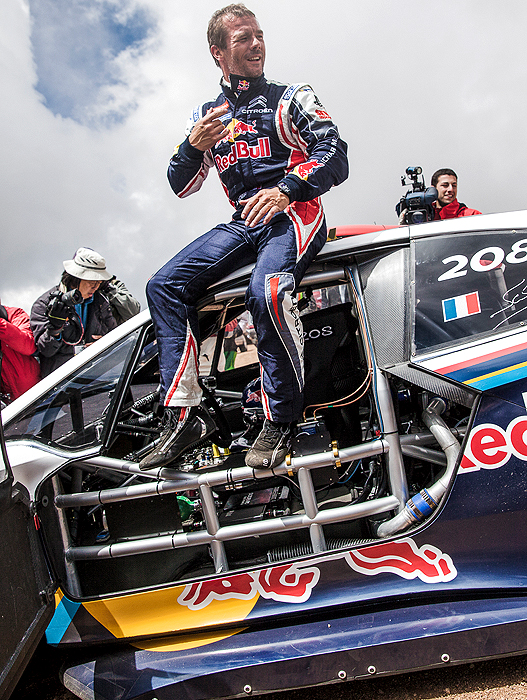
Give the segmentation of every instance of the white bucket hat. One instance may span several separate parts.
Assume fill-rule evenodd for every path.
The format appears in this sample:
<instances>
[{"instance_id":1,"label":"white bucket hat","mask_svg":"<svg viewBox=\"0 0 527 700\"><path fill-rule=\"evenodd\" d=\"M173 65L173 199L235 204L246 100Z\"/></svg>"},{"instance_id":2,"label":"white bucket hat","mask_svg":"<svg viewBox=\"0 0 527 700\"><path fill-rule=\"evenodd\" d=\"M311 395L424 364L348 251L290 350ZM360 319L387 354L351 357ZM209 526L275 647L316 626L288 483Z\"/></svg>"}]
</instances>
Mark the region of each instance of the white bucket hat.
<instances>
[{"instance_id":1,"label":"white bucket hat","mask_svg":"<svg viewBox=\"0 0 527 700\"><path fill-rule=\"evenodd\" d=\"M102 281L111 279L112 275L107 272L105 259L98 253L92 249L81 247L76 252L72 260L63 261L63 265L66 272L74 277L84 280L95 281L99 280Z\"/></svg>"}]
</instances>

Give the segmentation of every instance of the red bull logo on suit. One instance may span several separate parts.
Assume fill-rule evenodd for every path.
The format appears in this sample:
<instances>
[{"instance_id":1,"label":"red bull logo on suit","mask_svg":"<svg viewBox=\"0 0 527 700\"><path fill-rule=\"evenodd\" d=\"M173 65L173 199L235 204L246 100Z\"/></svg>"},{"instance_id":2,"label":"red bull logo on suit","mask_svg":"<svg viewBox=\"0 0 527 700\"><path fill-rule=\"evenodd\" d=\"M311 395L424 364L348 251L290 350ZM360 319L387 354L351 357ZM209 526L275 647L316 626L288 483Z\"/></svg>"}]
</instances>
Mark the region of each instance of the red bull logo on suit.
<instances>
[{"instance_id":1,"label":"red bull logo on suit","mask_svg":"<svg viewBox=\"0 0 527 700\"><path fill-rule=\"evenodd\" d=\"M313 160L300 164L294 168L293 173L302 179L306 181L308 177L314 169L318 168L321 164Z\"/></svg>"},{"instance_id":2,"label":"red bull logo on suit","mask_svg":"<svg viewBox=\"0 0 527 700\"><path fill-rule=\"evenodd\" d=\"M215 145L218 145L224 143L233 143L238 136L248 133L257 134L258 132L256 128L256 123L254 120L251 125L235 118L233 118L225 127L230 132Z\"/></svg>"},{"instance_id":3,"label":"red bull logo on suit","mask_svg":"<svg viewBox=\"0 0 527 700\"><path fill-rule=\"evenodd\" d=\"M233 143L229 154L222 156L216 155L214 159L219 173L222 173L241 159L257 159L269 157L271 156L270 138L266 137L258 139L257 145L251 146L244 141L237 141Z\"/></svg>"}]
</instances>

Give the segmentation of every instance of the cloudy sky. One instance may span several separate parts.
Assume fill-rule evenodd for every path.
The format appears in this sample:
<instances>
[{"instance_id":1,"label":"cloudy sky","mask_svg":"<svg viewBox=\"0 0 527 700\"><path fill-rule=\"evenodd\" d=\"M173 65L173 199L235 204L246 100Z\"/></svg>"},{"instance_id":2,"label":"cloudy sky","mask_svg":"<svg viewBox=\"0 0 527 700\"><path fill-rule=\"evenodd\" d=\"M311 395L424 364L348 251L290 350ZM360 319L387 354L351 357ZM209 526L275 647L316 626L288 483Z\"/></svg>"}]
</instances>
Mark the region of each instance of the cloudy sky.
<instances>
[{"instance_id":1,"label":"cloudy sky","mask_svg":"<svg viewBox=\"0 0 527 700\"><path fill-rule=\"evenodd\" d=\"M3 0L0 30L0 70L3 89L0 122L1 157L0 184L2 236L0 294L3 303L29 309L35 298L59 280L63 263L80 245L94 248L106 257L108 266L144 304L144 287L148 277L192 238L230 216L231 209L213 172L199 193L183 201L172 195L165 172L174 145L180 142L191 107L217 95L220 75L209 54L205 36L209 16L222 4L208 0L191 3L178 0ZM428 181L435 168L451 167L459 173L459 199L484 212L523 209L526 161L526 3L521 0L420 0L247 0L246 4L257 14L266 36L267 51L266 76L284 82L310 82L349 144L350 179L324 197L329 225L396 223L394 205L405 191L399 180L407 165L422 165Z\"/></svg>"}]
</instances>

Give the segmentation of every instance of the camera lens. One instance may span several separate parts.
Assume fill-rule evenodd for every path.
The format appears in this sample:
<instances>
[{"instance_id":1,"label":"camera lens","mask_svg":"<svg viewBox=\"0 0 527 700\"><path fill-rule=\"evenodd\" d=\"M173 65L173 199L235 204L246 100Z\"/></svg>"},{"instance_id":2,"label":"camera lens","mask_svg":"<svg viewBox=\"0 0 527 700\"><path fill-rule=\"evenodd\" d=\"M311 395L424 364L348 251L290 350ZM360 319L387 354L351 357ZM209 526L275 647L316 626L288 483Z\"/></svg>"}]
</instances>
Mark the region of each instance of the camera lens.
<instances>
[{"instance_id":1,"label":"camera lens","mask_svg":"<svg viewBox=\"0 0 527 700\"><path fill-rule=\"evenodd\" d=\"M83 298L81 292L77 289L73 289L63 294L62 299L63 303L69 306L73 306L82 302Z\"/></svg>"},{"instance_id":2,"label":"camera lens","mask_svg":"<svg viewBox=\"0 0 527 700\"><path fill-rule=\"evenodd\" d=\"M427 222L427 217L426 212L420 210L417 211L413 211L409 212L408 221L409 224L419 224Z\"/></svg>"}]
</instances>

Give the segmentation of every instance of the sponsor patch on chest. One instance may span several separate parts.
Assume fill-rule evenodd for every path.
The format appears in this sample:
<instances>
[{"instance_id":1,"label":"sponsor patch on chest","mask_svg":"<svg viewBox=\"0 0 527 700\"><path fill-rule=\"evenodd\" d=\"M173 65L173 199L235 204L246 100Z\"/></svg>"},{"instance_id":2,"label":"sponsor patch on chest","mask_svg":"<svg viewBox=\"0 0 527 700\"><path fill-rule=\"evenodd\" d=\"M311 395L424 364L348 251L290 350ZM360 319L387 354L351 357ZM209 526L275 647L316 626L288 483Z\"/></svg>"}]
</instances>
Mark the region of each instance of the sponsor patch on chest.
<instances>
[{"instance_id":1,"label":"sponsor patch on chest","mask_svg":"<svg viewBox=\"0 0 527 700\"><path fill-rule=\"evenodd\" d=\"M221 174L240 160L247 159L258 159L270 157L271 153L270 139L267 137L262 137L257 140L257 145L249 145L246 141L237 140L232 145L229 153L224 155L216 154L214 158L218 172Z\"/></svg>"}]
</instances>

